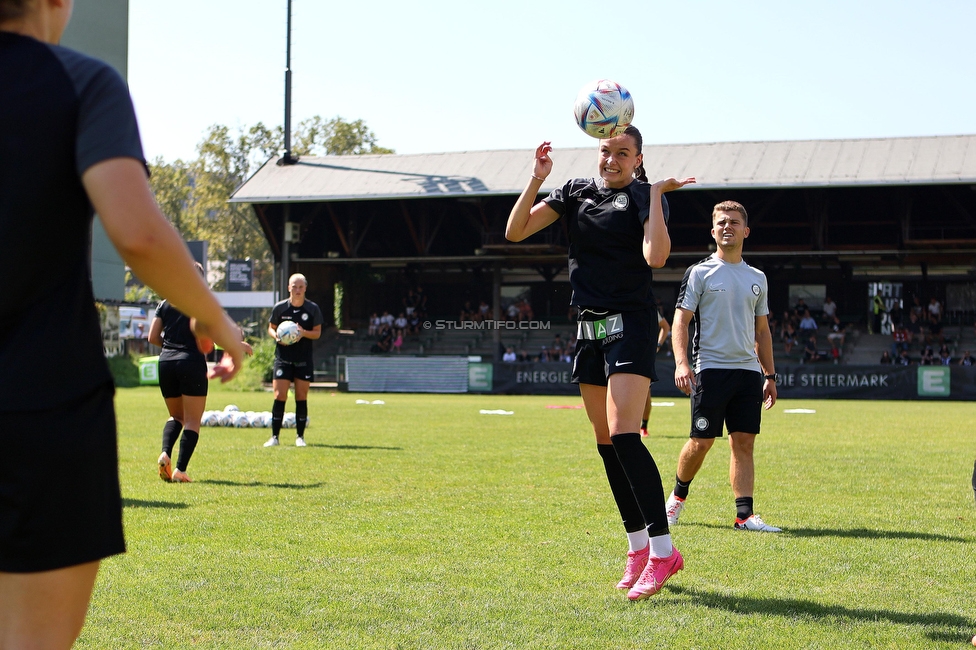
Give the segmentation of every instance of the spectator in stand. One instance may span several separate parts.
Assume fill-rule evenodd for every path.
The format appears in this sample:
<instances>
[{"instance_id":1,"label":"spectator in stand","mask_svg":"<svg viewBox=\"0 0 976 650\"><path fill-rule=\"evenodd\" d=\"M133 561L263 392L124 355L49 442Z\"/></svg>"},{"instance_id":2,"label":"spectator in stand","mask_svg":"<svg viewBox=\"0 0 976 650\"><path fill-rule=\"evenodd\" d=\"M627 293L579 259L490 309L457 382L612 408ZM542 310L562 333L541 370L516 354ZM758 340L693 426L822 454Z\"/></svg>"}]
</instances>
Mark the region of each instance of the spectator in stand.
<instances>
[{"instance_id":1,"label":"spectator in stand","mask_svg":"<svg viewBox=\"0 0 976 650\"><path fill-rule=\"evenodd\" d=\"M930 346L926 346L921 356L920 361L920 365L935 365L935 357L934 352Z\"/></svg>"},{"instance_id":2,"label":"spectator in stand","mask_svg":"<svg viewBox=\"0 0 976 650\"><path fill-rule=\"evenodd\" d=\"M896 356L903 350L908 350L911 336L907 328L897 325L893 327L892 338L893 338L892 349L892 355Z\"/></svg>"},{"instance_id":3,"label":"spectator in stand","mask_svg":"<svg viewBox=\"0 0 976 650\"><path fill-rule=\"evenodd\" d=\"M403 330L397 329L391 345L394 351L399 354L401 351L402 346L404 341Z\"/></svg>"},{"instance_id":4,"label":"spectator in stand","mask_svg":"<svg viewBox=\"0 0 976 650\"><path fill-rule=\"evenodd\" d=\"M801 336L806 338L811 334L816 334L818 327L816 321L812 316L809 310L805 310L799 326Z\"/></svg>"},{"instance_id":5,"label":"spectator in stand","mask_svg":"<svg viewBox=\"0 0 976 650\"><path fill-rule=\"evenodd\" d=\"M976 360L971 355L969 350L966 350L963 356L958 363L958 365L965 366L971 366L976 365Z\"/></svg>"},{"instance_id":6,"label":"spectator in stand","mask_svg":"<svg viewBox=\"0 0 976 650\"><path fill-rule=\"evenodd\" d=\"M791 319L788 319L785 324L783 334L784 350L786 354L790 354L794 345L797 343L797 334Z\"/></svg>"},{"instance_id":7,"label":"spectator in stand","mask_svg":"<svg viewBox=\"0 0 976 650\"><path fill-rule=\"evenodd\" d=\"M884 350L880 359L880 363L884 365L888 365L893 364L894 360L890 354L888 350Z\"/></svg>"},{"instance_id":8,"label":"spectator in stand","mask_svg":"<svg viewBox=\"0 0 976 650\"><path fill-rule=\"evenodd\" d=\"M880 335L882 327L882 320L885 313L885 305L884 300L881 295L881 291L877 290L875 295L872 300L872 329L871 333Z\"/></svg>"},{"instance_id":9,"label":"spectator in stand","mask_svg":"<svg viewBox=\"0 0 976 650\"><path fill-rule=\"evenodd\" d=\"M810 334L804 346L804 359L806 363L817 361L821 359L820 355L817 348L817 340L815 334Z\"/></svg>"},{"instance_id":10,"label":"spectator in stand","mask_svg":"<svg viewBox=\"0 0 976 650\"><path fill-rule=\"evenodd\" d=\"M385 325L388 328L392 328L395 318L389 311L385 310L380 318L381 325Z\"/></svg>"},{"instance_id":11,"label":"spectator in stand","mask_svg":"<svg viewBox=\"0 0 976 650\"><path fill-rule=\"evenodd\" d=\"M420 328L420 321L418 313L415 310L413 314L408 315L407 319L408 323L408 332L415 335L419 334Z\"/></svg>"},{"instance_id":12,"label":"spectator in stand","mask_svg":"<svg viewBox=\"0 0 976 650\"><path fill-rule=\"evenodd\" d=\"M927 341L932 344L938 342L941 346L945 341L943 334L941 321L936 317L930 314L929 318L928 327L929 336Z\"/></svg>"},{"instance_id":13,"label":"spectator in stand","mask_svg":"<svg viewBox=\"0 0 976 650\"><path fill-rule=\"evenodd\" d=\"M900 355L896 358L895 365L909 366L913 364L910 358L907 350L903 350Z\"/></svg>"},{"instance_id":14,"label":"spectator in stand","mask_svg":"<svg viewBox=\"0 0 976 650\"><path fill-rule=\"evenodd\" d=\"M508 320L517 322L519 319L519 309L517 303L513 300L508 306L506 311Z\"/></svg>"},{"instance_id":15,"label":"spectator in stand","mask_svg":"<svg viewBox=\"0 0 976 650\"><path fill-rule=\"evenodd\" d=\"M836 359L842 355L845 339L845 329L842 325L838 316L834 315L831 320L830 331L827 336L828 340L831 344L832 350L838 352L833 355Z\"/></svg>"},{"instance_id":16,"label":"spectator in stand","mask_svg":"<svg viewBox=\"0 0 976 650\"><path fill-rule=\"evenodd\" d=\"M517 360L519 362L528 362L532 360L530 356L524 349L520 349L518 353Z\"/></svg>"},{"instance_id":17,"label":"spectator in stand","mask_svg":"<svg viewBox=\"0 0 976 650\"><path fill-rule=\"evenodd\" d=\"M505 351L502 357L502 361L506 363L513 363L517 361L517 356L512 346L508 346Z\"/></svg>"},{"instance_id":18,"label":"spectator in stand","mask_svg":"<svg viewBox=\"0 0 976 650\"><path fill-rule=\"evenodd\" d=\"M416 313L419 302L419 298L413 289L409 289L407 296L403 298L404 311L408 318Z\"/></svg>"},{"instance_id":19,"label":"spectator in stand","mask_svg":"<svg viewBox=\"0 0 976 650\"><path fill-rule=\"evenodd\" d=\"M377 313L374 311L369 319L368 332L368 336L372 337L377 335L379 331L380 323L380 319Z\"/></svg>"},{"instance_id":20,"label":"spectator in stand","mask_svg":"<svg viewBox=\"0 0 976 650\"><path fill-rule=\"evenodd\" d=\"M782 339L781 325L780 321L774 316L772 310L769 315L769 320L768 322L770 330L771 335L774 340L778 336Z\"/></svg>"},{"instance_id":21,"label":"spectator in stand","mask_svg":"<svg viewBox=\"0 0 976 650\"><path fill-rule=\"evenodd\" d=\"M823 322L829 325L833 324L836 315L837 305L829 296L827 296L822 306L823 318Z\"/></svg>"},{"instance_id":22,"label":"spectator in stand","mask_svg":"<svg viewBox=\"0 0 976 650\"><path fill-rule=\"evenodd\" d=\"M400 313L394 322L394 328L398 334L403 334L408 326L408 321L404 313L400 311Z\"/></svg>"},{"instance_id":23,"label":"spectator in stand","mask_svg":"<svg viewBox=\"0 0 976 650\"><path fill-rule=\"evenodd\" d=\"M950 366L952 362L951 353L947 345L943 344L940 349L939 358L939 365Z\"/></svg>"},{"instance_id":24,"label":"spectator in stand","mask_svg":"<svg viewBox=\"0 0 976 650\"><path fill-rule=\"evenodd\" d=\"M924 341L924 335L921 323L916 313L913 310L909 312L909 318L906 326L909 336L908 342L910 346L913 342L921 345Z\"/></svg>"},{"instance_id":25,"label":"spectator in stand","mask_svg":"<svg viewBox=\"0 0 976 650\"><path fill-rule=\"evenodd\" d=\"M393 335L392 328L384 323L381 327L378 339L370 350L371 353L378 354L390 353L394 337Z\"/></svg>"},{"instance_id":26,"label":"spectator in stand","mask_svg":"<svg viewBox=\"0 0 976 650\"><path fill-rule=\"evenodd\" d=\"M942 306L940 302L934 297L932 297L928 306L928 311L931 321L933 318L937 321L941 321L942 313Z\"/></svg>"},{"instance_id":27,"label":"spectator in stand","mask_svg":"<svg viewBox=\"0 0 976 650\"><path fill-rule=\"evenodd\" d=\"M473 321L474 319L475 310L472 306L470 301L465 301L458 318L459 322Z\"/></svg>"},{"instance_id":28,"label":"spectator in stand","mask_svg":"<svg viewBox=\"0 0 976 650\"><path fill-rule=\"evenodd\" d=\"M919 321L922 322L924 310L919 298L917 295L913 295L913 303L911 307L911 313L914 313Z\"/></svg>"},{"instance_id":29,"label":"spectator in stand","mask_svg":"<svg viewBox=\"0 0 976 650\"><path fill-rule=\"evenodd\" d=\"M520 322L525 322L534 320L534 314L530 303L528 299L523 299L519 301L519 318Z\"/></svg>"},{"instance_id":30,"label":"spectator in stand","mask_svg":"<svg viewBox=\"0 0 976 650\"><path fill-rule=\"evenodd\" d=\"M565 345L559 333L556 333L550 347L550 357L552 361L560 361L562 356Z\"/></svg>"},{"instance_id":31,"label":"spectator in stand","mask_svg":"<svg viewBox=\"0 0 976 650\"><path fill-rule=\"evenodd\" d=\"M478 318L483 322L489 320L491 316L491 310L490 305L486 301L482 299L479 304L478 311Z\"/></svg>"},{"instance_id":32,"label":"spectator in stand","mask_svg":"<svg viewBox=\"0 0 976 650\"><path fill-rule=\"evenodd\" d=\"M804 299L802 298L798 298L797 302L793 309L793 313L794 317L798 320L802 319L805 313L809 308L806 304Z\"/></svg>"}]
</instances>

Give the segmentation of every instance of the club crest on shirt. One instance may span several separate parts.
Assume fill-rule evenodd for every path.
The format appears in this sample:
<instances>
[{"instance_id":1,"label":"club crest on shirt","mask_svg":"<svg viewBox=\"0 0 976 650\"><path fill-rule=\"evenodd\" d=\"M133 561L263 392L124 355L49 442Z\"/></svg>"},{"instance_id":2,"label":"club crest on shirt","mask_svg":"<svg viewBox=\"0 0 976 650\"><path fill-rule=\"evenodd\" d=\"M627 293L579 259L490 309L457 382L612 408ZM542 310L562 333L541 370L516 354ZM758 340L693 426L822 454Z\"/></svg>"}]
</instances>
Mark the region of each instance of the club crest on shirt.
<instances>
[{"instance_id":1,"label":"club crest on shirt","mask_svg":"<svg viewBox=\"0 0 976 650\"><path fill-rule=\"evenodd\" d=\"M301 317L303 321L307 321L309 316L308 315L307 313L303 313ZM758 289L758 287L754 287L754 291ZM755 294L758 295L758 294L759 293Z\"/></svg>"},{"instance_id":2,"label":"club crest on shirt","mask_svg":"<svg viewBox=\"0 0 976 650\"><path fill-rule=\"evenodd\" d=\"M751 288L753 293L755 296L759 296L761 291L761 287L757 284L753 284Z\"/></svg>"},{"instance_id":3,"label":"club crest on shirt","mask_svg":"<svg viewBox=\"0 0 976 650\"><path fill-rule=\"evenodd\" d=\"M626 210L629 204L629 199L626 193L619 193L614 196L612 203L613 207L618 210Z\"/></svg>"}]
</instances>

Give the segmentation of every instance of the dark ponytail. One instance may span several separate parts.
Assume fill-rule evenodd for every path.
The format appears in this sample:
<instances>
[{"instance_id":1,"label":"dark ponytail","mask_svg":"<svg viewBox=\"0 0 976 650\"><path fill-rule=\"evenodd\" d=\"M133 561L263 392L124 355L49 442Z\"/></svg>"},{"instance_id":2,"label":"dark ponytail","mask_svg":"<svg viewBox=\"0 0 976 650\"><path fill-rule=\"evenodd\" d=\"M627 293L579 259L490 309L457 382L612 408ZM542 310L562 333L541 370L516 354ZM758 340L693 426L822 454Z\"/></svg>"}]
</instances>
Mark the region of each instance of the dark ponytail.
<instances>
[{"instance_id":1,"label":"dark ponytail","mask_svg":"<svg viewBox=\"0 0 976 650\"><path fill-rule=\"evenodd\" d=\"M642 153L642 136L638 129L632 125L628 125L622 135L630 135L635 141L638 156ZM637 179L644 182L648 182L645 170L642 163L635 168L634 174Z\"/></svg>"}]
</instances>

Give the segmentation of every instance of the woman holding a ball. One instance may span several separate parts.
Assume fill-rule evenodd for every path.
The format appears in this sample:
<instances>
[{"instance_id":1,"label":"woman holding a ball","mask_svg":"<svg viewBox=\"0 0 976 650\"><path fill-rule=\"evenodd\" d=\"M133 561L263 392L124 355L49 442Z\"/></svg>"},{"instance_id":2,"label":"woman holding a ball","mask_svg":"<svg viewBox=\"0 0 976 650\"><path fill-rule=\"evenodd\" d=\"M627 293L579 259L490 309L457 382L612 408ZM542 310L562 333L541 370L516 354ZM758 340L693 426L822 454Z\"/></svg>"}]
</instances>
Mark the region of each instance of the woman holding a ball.
<instances>
[{"instance_id":1,"label":"woman holding a ball","mask_svg":"<svg viewBox=\"0 0 976 650\"><path fill-rule=\"evenodd\" d=\"M269 334L277 341L273 374L274 401L272 411L272 437L263 445L267 447L278 446L288 391L293 381L296 404L296 427L297 431L296 446L305 447L304 433L308 417L307 396L313 376L313 358L312 341L320 337L324 318L317 304L306 299L307 280L303 274L294 274L288 279L289 298L278 303L273 307L268 330ZM298 339L294 342L291 335L279 338L277 330L285 321L297 324Z\"/></svg>"},{"instance_id":2,"label":"woman holding a ball","mask_svg":"<svg viewBox=\"0 0 976 650\"><path fill-rule=\"evenodd\" d=\"M539 203L534 202L552 169L549 141L536 148L532 175L508 218L506 238L519 242L564 217L569 234L569 268L573 305L579 308L577 342L572 381L579 384L581 395L629 542L625 573L617 587L626 590L633 601L658 593L665 581L683 567L683 559L672 543L666 516L664 493L660 474L638 431L649 384L656 378L654 366L657 334L656 306L652 291L652 268L663 267L671 251L667 226L668 206L664 194L694 182L693 178L678 180L671 178L649 185L642 166L642 136L632 125L620 133L599 141L598 179L571 179Z\"/></svg>"},{"instance_id":3,"label":"woman holding a ball","mask_svg":"<svg viewBox=\"0 0 976 650\"><path fill-rule=\"evenodd\" d=\"M158 365L159 386L170 416L164 426L162 436L162 450L158 458L158 470L160 478L167 482L186 483L192 482L187 473L188 464L198 442L202 416L205 409L208 391L207 364L204 352L200 348L192 332L190 319L174 307L165 299L158 305L148 336L149 342L162 348ZM179 438L180 449L176 470L172 470L171 459L174 446ZM201 264L193 262L200 276L204 278L204 270ZM243 345L247 354L253 353L246 341ZM208 343L206 353L212 351L213 345Z\"/></svg>"}]
</instances>

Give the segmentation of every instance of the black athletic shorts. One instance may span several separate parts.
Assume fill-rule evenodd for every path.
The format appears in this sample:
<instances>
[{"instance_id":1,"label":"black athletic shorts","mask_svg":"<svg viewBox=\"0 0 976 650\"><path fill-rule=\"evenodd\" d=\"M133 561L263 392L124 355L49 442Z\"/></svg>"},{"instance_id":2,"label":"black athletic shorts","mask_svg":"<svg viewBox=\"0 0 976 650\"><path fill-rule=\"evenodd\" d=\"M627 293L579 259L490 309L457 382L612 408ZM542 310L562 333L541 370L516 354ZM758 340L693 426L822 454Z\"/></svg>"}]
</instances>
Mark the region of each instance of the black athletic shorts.
<instances>
[{"instance_id":1,"label":"black athletic shorts","mask_svg":"<svg viewBox=\"0 0 976 650\"><path fill-rule=\"evenodd\" d=\"M691 396L692 427L690 436L694 438L716 438L723 436L723 423L730 432L738 432L758 434L760 430L763 394L763 376L761 372L738 369L705 369L697 375L695 388Z\"/></svg>"},{"instance_id":2,"label":"black athletic shorts","mask_svg":"<svg viewBox=\"0 0 976 650\"><path fill-rule=\"evenodd\" d=\"M302 362L292 362L286 361L276 358L274 363L273 376L273 380L282 379L290 381L301 380L312 382L314 375L314 371L312 359L310 358Z\"/></svg>"},{"instance_id":3,"label":"black athletic shorts","mask_svg":"<svg viewBox=\"0 0 976 650\"><path fill-rule=\"evenodd\" d=\"M618 312L580 308L576 352L573 365L572 382L607 386L609 376L616 373L629 373L648 377L652 382L657 380L655 368L656 343L659 329L655 308L632 312ZM600 338L587 338L593 336Z\"/></svg>"},{"instance_id":4,"label":"black athletic shorts","mask_svg":"<svg viewBox=\"0 0 976 650\"><path fill-rule=\"evenodd\" d=\"M4 412L0 429L0 517L0 572L36 572L58 569L94 561L125 551L122 523L122 500L120 492L113 385L105 384L87 395L68 404L47 410Z\"/></svg>"},{"instance_id":5,"label":"black athletic shorts","mask_svg":"<svg viewBox=\"0 0 976 650\"><path fill-rule=\"evenodd\" d=\"M171 398L183 396L207 396L208 392L207 365L205 358L200 357L190 359L160 360L158 365L159 385L163 398Z\"/></svg>"}]
</instances>

